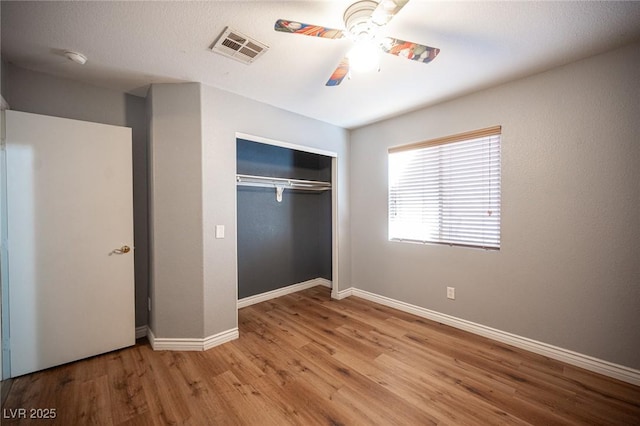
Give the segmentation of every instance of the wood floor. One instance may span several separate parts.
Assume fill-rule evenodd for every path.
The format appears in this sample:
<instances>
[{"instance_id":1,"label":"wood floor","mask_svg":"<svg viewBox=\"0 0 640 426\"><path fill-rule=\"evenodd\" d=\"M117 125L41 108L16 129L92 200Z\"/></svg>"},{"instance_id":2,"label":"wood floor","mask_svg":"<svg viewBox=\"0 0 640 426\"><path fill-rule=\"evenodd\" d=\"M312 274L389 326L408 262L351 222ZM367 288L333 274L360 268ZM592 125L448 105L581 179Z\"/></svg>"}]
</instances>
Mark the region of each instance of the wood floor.
<instances>
[{"instance_id":1,"label":"wood floor","mask_svg":"<svg viewBox=\"0 0 640 426\"><path fill-rule=\"evenodd\" d=\"M170 424L217 425L249 424L256 425L417 425L440 424L463 425L524 424L542 425L573 424L640 425L640 388L354 297L330 302L328 288L318 287L241 309L239 315L240 339L203 352L154 352L145 341L130 348L14 379L3 409L3 424L123 425ZM33 409L55 409L55 420L14 419L19 408L26 408L27 418Z\"/></svg>"}]
</instances>

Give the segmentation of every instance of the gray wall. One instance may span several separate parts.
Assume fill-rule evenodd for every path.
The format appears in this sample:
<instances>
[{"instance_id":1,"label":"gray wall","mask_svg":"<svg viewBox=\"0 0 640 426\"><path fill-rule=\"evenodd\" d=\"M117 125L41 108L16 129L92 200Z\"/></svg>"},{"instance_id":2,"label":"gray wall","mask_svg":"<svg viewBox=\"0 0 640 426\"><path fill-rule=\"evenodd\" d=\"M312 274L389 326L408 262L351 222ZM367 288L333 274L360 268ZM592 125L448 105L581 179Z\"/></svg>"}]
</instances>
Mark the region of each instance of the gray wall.
<instances>
[{"instance_id":1,"label":"gray wall","mask_svg":"<svg viewBox=\"0 0 640 426\"><path fill-rule=\"evenodd\" d=\"M8 70L9 65L6 61L2 60L0 62L0 91L4 97L5 88L7 87L6 77Z\"/></svg>"},{"instance_id":2,"label":"gray wall","mask_svg":"<svg viewBox=\"0 0 640 426\"><path fill-rule=\"evenodd\" d=\"M200 96L201 88L199 83L152 85L148 98L150 139L150 205L152 213L150 217L151 252L150 267L151 271L150 290L151 304L150 327L156 337L203 338L203 243L202 224L202 145Z\"/></svg>"},{"instance_id":3,"label":"gray wall","mask_svg":"<svg viewBox=\"0 0 640 426\"><path fill-rule=\"evenodd\" d=\"M145 114L145 99L138 97L44 74L24 69L8 63L3 69L3 95L13 110L128 127L132 128L134 215L136 310L136 326L147 325L148 258L148 227L147 218L148 214L147 151L147 128Z\"/></svg>"},{"instance_id":4,"label":"gray wall","mask_svg":"<svg viewBox=\"0 0 640 426\"><path fill-rule=\"evenodd\" d=\"M554 70L352 131L351 193L352 231L352 280L354 287L636 369L640 367L640 142L640 85L637 78L640 67L640 44L636 44ZM493 126L502 124L502 248L496 251L391 242L387 241L387 147ZM446 286L456 287L456 300L446 300Z\"/></svg>"},{"instance_id":5,"label":"gray wall","mask_svg":"<svg viewBox=\"0 0 640 426\"><path fill-rule=\"evenodd\" d=\"M282 202L277 202L274 188L266 188L238 186L237 195L238 298L248 297L317 278L331 279L331 196L320 192L304 192L293 190L284 190ZM331 182L331 158L315 154L239 139L237 143L237 172L242 174L324 181Z\"/></svg>"}]
</instances>

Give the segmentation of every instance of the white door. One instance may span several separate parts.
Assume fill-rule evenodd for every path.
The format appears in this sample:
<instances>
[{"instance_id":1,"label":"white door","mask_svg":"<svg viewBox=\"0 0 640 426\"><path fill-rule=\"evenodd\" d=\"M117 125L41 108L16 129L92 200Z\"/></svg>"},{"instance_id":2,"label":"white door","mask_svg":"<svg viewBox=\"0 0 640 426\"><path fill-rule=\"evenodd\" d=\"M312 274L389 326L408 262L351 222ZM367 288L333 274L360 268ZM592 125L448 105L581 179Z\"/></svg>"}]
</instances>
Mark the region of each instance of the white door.
<instances>
[{"instance_id":1,"label":"white door","mask_svg":"<svg viewBox=\"0 0 640 426\"><path fill-rule=\"evenodd\" d=\"M127 128L12 111L6 111L6 137L10 347L11 377L17 376L135 344L133 252L121 248L127 246L133 249L131 130Z\"/></svg>"}]
</instances>

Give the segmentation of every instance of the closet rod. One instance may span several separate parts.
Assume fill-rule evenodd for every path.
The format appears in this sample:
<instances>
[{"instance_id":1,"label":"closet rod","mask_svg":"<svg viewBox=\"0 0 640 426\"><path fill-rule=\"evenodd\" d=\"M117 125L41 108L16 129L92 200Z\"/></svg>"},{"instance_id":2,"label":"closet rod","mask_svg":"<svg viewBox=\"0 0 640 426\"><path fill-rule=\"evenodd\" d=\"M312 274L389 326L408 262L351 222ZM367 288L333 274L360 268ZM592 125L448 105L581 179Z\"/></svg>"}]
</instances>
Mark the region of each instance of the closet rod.
<instances>
[{"instance_id":1,"label":"closet rod","mask_svg":"<svg viewBox=\"0 0 640 426\"><path fill-rule=\"evenodd\" d=\"M280 187L291 189L297 189L315 191L323 191L331 189L331 183L327 182L295 179L259 176L238 174L236 178L238 186L246 186L267 187L271 188Z\"/></svg>"}]
</instances>

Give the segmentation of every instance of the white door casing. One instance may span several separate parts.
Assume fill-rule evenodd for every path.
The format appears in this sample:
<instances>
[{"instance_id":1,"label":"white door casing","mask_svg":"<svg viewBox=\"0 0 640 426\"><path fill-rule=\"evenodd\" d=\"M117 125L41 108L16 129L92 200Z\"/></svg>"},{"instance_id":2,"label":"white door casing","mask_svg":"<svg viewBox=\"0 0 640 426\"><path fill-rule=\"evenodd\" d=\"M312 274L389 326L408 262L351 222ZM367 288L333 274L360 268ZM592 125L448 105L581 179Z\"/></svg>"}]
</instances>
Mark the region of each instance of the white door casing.
<instances>
[{"instance_id":1,"label":"white door casing","mask_svg":"<svg viewBox=\"0 0 640 426\"><path fill-rule=\"evenodd\" d=\"M129 346L135 344L134 287L133 252L119 253L115 250L125 246L133 247L133 221L131 129L127 128L6 110L6 138L10 345L12 377Z\"/></svg>"}]
</instances>

